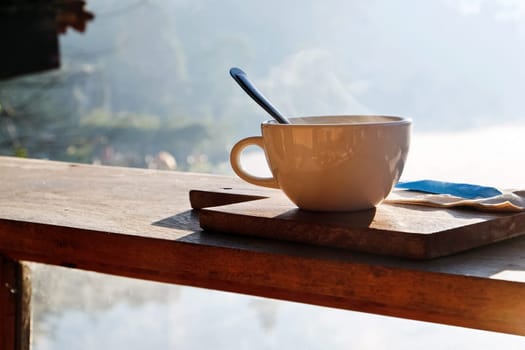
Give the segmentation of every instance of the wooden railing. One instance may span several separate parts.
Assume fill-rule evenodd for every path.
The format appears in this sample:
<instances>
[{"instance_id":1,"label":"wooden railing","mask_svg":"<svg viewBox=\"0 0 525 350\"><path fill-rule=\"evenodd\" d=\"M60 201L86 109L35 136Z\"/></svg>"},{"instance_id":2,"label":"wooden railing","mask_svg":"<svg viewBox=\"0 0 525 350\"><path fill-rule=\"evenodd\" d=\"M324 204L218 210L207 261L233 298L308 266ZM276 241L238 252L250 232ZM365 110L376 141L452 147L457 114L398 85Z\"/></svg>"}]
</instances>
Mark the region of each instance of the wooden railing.
<instances>
[{"instance_id":1,"label":"wooden railing","mask_svg":"<svg viewBox=\"0 0 525 350\"><path fill-rule=\"evenodd\" d=\"M189 189L199 188L247 186L232 177L211 175L73 164L57 162L0 157L0 349L27 349L29 345L29 306L30 286L28 275L20 262L29 261L150 280L235 292L392 316L507 333L525 335L525 237L516 238L451 256L427 261L413 261L278 241L207 232L200 230L197 211L191 209L188 197Z\"/></svg>"}]
</instances>

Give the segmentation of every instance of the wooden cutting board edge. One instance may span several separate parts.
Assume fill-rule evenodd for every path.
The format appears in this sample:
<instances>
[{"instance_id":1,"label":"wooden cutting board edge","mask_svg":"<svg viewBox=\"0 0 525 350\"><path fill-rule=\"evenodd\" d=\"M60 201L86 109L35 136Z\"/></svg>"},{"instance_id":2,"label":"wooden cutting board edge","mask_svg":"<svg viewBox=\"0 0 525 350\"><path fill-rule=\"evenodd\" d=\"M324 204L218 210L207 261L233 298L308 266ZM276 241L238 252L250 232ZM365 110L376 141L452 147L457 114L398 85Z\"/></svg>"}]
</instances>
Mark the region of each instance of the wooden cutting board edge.
<instances>
[{"instance_id":1,"label":"wooden cutting board edge","mask_svg":"<svg viewBox=\"0 0 525 350\"><path fill-rule=\"evenodd\" d=\"M199 219L201 227L207 231L225 232L234 234L286 241L361 252L402 257L407 257L413 259L424 259L432 253L428 251L427 238L422 235L370 229L364 230L354 230L351 236L345 233L343 228L318 224L295 222L278 219L239 214L221 210L221 208L206 208L199 210ZM399 240L404 244L382 244L388 234L390 243ZM237 225L239 221L243 221L243 225ZM398 236L396 240L391 237Z\"/></svg>"},{"instance_id":2,"label":"wooden cutting board edge","mask_svg":"<svg viewBox=\"0 0 525 350\"><path fill-rule=\"evenodd\" d=\"M211 190L197 189L190 191L190 202L193 209L199 209L199 219L201 227L205 230L223 232L303 243L369 253L421 260L425 260L453 254L474 248L519 236L525 234L525 213L504 215L479 223L457 227L453 229L435 232L431 234L416 234L408 232L399 232L368 228L364 230L354 230L349 238L343 228L325 224L306 223L254 215L248 215L231 210L238 203L268 199L273 196L280 195L279 191L270 190L266 191L224 188ZM382 240L387 240L390 244L382 244ZM235 224L241 220L243 225ZM306 240L303 235L309 235Z\"/></svg>"}]
</instances>

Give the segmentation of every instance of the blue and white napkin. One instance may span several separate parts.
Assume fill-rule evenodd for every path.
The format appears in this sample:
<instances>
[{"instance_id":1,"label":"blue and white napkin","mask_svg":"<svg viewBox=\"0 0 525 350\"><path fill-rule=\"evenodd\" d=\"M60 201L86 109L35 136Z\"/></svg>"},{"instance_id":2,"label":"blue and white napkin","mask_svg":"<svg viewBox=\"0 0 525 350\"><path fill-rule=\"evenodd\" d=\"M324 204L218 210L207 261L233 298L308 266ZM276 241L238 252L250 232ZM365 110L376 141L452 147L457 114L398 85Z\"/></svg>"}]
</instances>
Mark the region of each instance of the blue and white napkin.
<instances>
[{"instance_id":1,"label":"blue and white napkin","mask_svg":"<svg viewBox=\"0 0 525 350\"><path fill-rule=\"evenodd\" d=\"M471 207L478 210L486 211L509 212L516 212L525 211L525 190L501 190L496 188L471 184L446 182L433 180L420 180L411 182L401 182L397 184L395 188L385 201L387 203L410 204L445 208L458 207Z\"/></svg>"}]
</instances>

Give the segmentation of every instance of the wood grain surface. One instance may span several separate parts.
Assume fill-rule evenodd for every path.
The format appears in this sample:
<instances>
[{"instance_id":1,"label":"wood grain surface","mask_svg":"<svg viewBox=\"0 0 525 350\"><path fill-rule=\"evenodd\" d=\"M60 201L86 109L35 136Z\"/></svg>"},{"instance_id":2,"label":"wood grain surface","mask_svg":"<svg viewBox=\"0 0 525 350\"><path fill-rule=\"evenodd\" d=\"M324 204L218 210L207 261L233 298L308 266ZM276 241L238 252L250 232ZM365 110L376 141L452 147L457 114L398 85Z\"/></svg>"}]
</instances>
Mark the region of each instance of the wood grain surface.
<instances>
[{"instance_id":1,"label":"wood grain surface","mask_svg":"<svg viewBox=\"0 0 525 350\"><path fill-rule=\"evenodd\" d=\"M260 190L232 177L211 175L73 164L57 162L0 157L0 253L14 260L26 260L137 278L248 294L312 304L494 331L525 335L525 237L519 237L445 257L424 261L418 261L262 238L204 231L200 228L197 209L190 208L189 189L241 188L257 197Z\"/></svg>"},{"instance_id":2,"label":"wood grain surface","mask_svg":"<svg viewBox=\"0 0 525 350\"><path fill-rule=\"evenodd\" d=\"M355 212L333 213L310 212L298 209L279 191L267 191L261 187L260 192L231 188L218 188L214 190L203 190L195 189L189 192L192 207L201 209L199 220L202 228L212 231L218 231L300 242L305 243L415 259L427 259L447 255L525 234L525 213L490 213L473 210L433 208L413 205L382 204L373 209Z\"/></svg>"}]
</instances>

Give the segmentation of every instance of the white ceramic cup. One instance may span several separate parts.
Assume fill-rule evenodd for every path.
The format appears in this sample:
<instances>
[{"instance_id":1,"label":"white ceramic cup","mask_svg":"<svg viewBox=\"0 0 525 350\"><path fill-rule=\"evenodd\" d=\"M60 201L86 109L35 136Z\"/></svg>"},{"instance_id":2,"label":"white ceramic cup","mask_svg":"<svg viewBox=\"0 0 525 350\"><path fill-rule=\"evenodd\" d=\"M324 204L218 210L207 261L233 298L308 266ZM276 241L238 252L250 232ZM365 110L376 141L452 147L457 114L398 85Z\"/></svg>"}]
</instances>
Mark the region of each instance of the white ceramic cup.
<instances>
[{"instance_id":1,"label":"white ceramic cup","mask_svg":"<svg viewBox=\"0 0 525 350\"><path fill-rule=\"evenodd\" d=\"M375 207L385 199L399 179L403 170L410 144L411 120L402 117L361 115L350 115L346 116L326 116L291 118L292 124L279 124L272 120L261 123L262 136L249 137L241 140L235 144L230 154L230 162L235 173L244 180L252 184L281 189L293 203L302 209L314 211L350 211L366 209ZM263 149L273 177L264 178L256 176L246 171L241 165L241 154L245 148L254 145Z\"/></svg>"}]
</instances>

